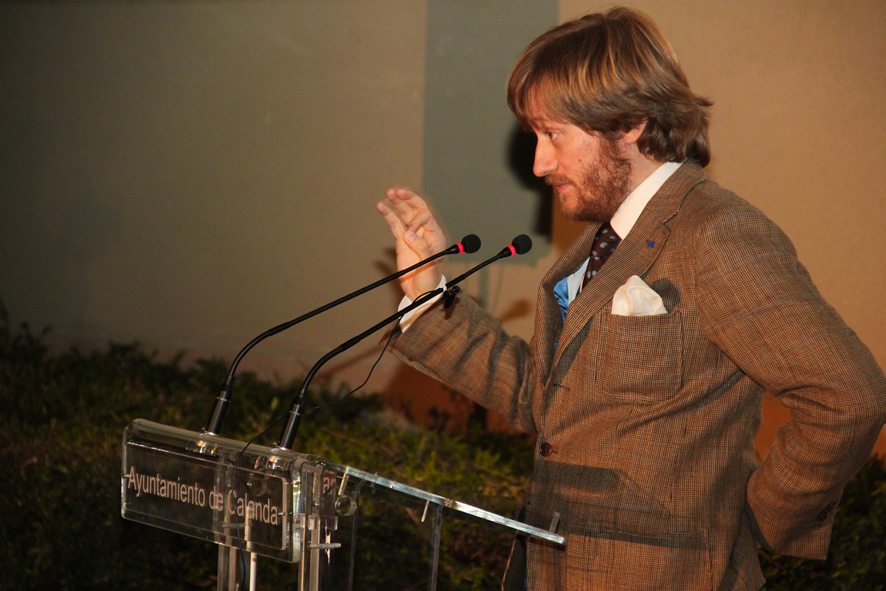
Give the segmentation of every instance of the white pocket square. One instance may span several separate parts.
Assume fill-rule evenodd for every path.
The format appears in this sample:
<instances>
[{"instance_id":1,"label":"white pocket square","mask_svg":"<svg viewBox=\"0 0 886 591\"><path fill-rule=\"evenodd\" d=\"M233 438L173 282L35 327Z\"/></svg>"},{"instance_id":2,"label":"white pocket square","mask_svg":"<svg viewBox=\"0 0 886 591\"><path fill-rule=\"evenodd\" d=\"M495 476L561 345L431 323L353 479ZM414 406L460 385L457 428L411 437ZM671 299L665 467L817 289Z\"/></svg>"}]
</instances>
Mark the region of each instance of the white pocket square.
<instances>
[{"instance_id":1,"label":"white pocket square","mask_svg":"<svg viewBox=\"0 0 886 591\"><path fill-rule=\"evenodd\" d=\"M617 289L613 297L612 314L623 316L640 316L666 314L667 312L659 295L653 290L639 277L634 275L623 285Z\"/></svg>"}]
</instances>

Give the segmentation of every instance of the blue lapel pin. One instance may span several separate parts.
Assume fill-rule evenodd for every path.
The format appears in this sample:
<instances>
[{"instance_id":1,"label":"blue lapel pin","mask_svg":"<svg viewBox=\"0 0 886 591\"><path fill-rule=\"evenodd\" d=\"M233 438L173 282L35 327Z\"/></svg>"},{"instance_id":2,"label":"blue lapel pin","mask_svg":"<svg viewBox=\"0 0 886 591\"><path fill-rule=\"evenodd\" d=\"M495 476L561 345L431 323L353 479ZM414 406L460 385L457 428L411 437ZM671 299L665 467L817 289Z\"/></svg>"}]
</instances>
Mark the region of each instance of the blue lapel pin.
<instances>
[{"instance_id":1,"label":"blue lapel pin","mask_svg":"<svg viewBox=\"0 0 886 591\"><path fill-rule=\"evenodd\" d=\"M655 243L654 241L648 241L647 243L647 247L651 247L650 248L654 247Z\"/></svg>"}]
</instances>

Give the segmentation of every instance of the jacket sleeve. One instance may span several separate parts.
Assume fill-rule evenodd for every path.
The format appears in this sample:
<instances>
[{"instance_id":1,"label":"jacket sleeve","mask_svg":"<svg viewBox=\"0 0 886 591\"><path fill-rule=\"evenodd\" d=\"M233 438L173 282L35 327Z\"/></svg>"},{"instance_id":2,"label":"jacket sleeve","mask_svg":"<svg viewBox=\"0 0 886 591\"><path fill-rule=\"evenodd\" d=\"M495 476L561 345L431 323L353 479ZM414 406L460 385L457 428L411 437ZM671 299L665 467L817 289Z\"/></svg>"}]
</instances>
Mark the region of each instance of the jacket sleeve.
<instances>
[{"instance_id":1,"label":"jacket sleeve","mask_svg":"<svg viewBox=\"0 0 886 591\"><path fill-rule=\"evenodd\" d=\"M507 335L500 323L467 297L457 296L453 305L446 310L440 301L423 313L405 333L398 334L392 345L395 355L407 363L505 418L509 424L520 431L531 433L537 431L532 409L533 394L540 386L528 345L524 340Z\"/></svg>"},{"instance_id":2,"label":"jacket sleeve","mask_svg":"<svg viewBox=\"0 0 886 591\"><path fill-rule=\"evenodd\" d=\"M886 379L869 350L819 293L786 235L759 211L750 206L725 208L713 214L699 231L696 256L698 305L704 333L749 377L779 399L791 412L791 420L780 429L766 459L753 473L747 485L748 518L760 544L777 553L820 559L826 558L834 510L847 481L868 459L886 418Z\"/></svg>"}]
</instances>

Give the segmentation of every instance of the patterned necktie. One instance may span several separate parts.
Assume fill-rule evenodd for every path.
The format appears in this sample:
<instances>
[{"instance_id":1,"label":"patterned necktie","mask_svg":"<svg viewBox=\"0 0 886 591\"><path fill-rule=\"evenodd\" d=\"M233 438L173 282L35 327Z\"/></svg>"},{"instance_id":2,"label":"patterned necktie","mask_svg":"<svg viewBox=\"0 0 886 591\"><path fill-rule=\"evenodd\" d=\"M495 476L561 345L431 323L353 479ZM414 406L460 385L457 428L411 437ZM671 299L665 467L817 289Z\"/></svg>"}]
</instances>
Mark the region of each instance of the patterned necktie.
<instances>
[{"instance_id":1,"label":"patterned necktie","mask_svg":"<svg viewBox=\"0 0 886 591\"><path fill-rule=\"evenodd\" d=\"M598 229L592 248L589 263L582 283L582 287L588 284L602 267L614 251L622 239L617 235L608 221Z\"/></svg>"}]
</instances>

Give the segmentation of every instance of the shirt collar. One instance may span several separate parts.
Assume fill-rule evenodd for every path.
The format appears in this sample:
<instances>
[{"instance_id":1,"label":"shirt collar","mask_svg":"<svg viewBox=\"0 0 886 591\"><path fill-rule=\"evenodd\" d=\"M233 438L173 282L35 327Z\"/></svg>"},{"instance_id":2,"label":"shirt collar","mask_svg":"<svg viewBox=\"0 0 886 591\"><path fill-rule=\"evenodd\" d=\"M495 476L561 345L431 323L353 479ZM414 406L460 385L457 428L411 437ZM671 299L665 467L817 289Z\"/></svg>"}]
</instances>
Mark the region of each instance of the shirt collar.
<instances>
[{"instance_id":1,"label":"shirt collar","mask_svg":"<svg viewBox=\"0 0 886 591\"><path fill-rule=\"evenodd\" d=\"M620 238L626 238L649 201L667 180L683 164L678 162L669 162L663 164L640 184L625 200L620 206L610 221L611 225Z\"/></svg>"}]
</instances>

